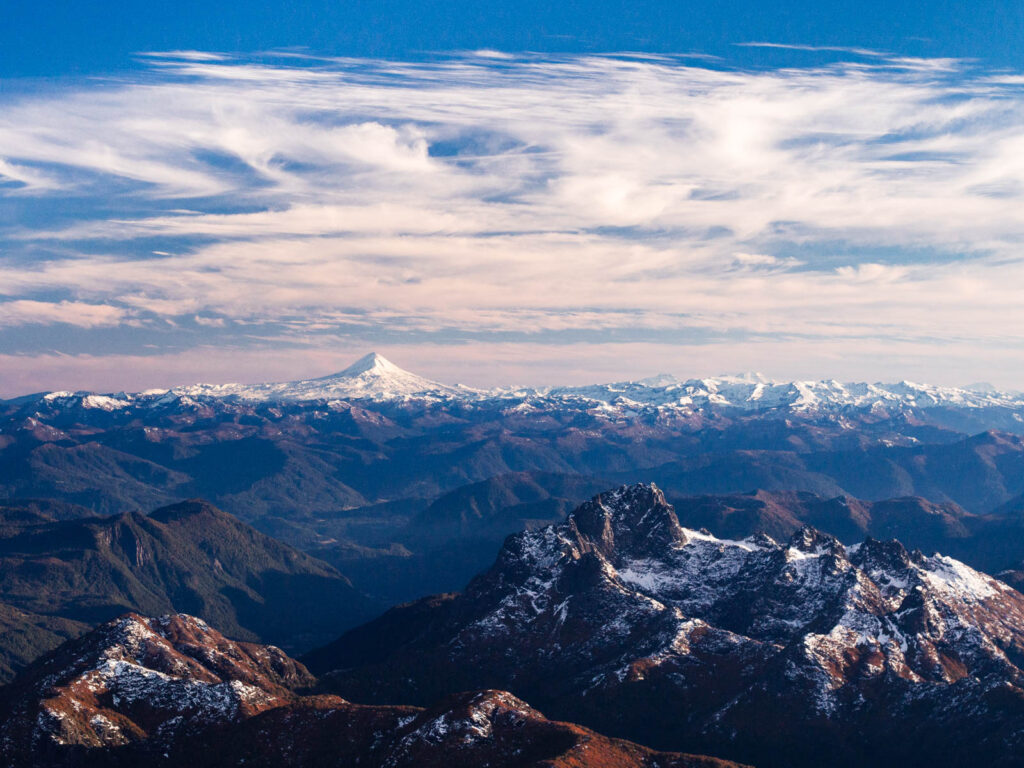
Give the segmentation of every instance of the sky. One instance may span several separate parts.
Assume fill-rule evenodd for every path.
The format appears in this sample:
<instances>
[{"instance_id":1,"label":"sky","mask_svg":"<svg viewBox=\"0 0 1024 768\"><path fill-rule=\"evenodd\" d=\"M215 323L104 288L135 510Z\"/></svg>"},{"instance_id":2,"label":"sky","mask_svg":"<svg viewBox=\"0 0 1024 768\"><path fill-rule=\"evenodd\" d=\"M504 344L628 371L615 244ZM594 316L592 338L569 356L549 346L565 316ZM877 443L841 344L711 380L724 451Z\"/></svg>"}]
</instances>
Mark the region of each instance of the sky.
<instances>
[{"instance_id":1,"label":"sky","mask_svg":"<svg viewBox=\"0 0 1024 768\"><path fill-rule=\"evenodd\" d=\"M193 382L282 380L324 375L373 349L423 376L475 385L584 383L668 373L690 377L755 370L776 378L992 383L1007 389L1024 389L1024 206L1024 5L986 2L712 3L228 2L13 2L0 31L0 397L50 389L131 390Z\"/></svg>"}]
</instances>

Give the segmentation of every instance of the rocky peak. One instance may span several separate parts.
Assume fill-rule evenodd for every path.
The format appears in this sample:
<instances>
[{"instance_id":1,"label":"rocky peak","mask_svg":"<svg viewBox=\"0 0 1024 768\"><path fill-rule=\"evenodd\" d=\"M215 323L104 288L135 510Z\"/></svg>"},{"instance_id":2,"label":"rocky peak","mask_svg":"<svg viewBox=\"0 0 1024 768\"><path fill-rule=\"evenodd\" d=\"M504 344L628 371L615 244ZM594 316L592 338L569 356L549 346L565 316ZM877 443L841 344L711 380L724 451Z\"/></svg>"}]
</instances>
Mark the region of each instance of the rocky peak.
<instances>
[{"instance_id":1,"label":"rocky peak","mask_svg":"<svg viewBox=\"0 0 1024 768\"><path fill-rule=\"evenodd\" d=\"M433 620L409 616L429 629L403 646L400 652L361 671L350 655L336 674L340 692L354 698L394 698L409 690L445 693L442 679L455 690L497 685L593 726L688 750L698 749L770 766L819 765L822 749L834 748L837 733L859 746L832 763L852 767L886 754L889 766L914 763L901 750L899 734L926 721L934 759L953 746L951 731L938 723L959 721L969 709L978 728L1008 728L1024 745L1024 703L1005 712L989 703L993 691L1010 701L1024 702L1024 674L1013 660L1024 658L1024 595L948 557L911 555L900 543L870 540L846 550L836 539L807 526L781 546L766 536L732 541L681 527L656 486L634 485L597 496L579 507L565 523L509 537L494 568ZM997 731L988 744L998 754L1011 756Z\"/></svg>"},{"instance_id":2,"label":"rocky peak","mask_svg":"<svg viewBox=\"0 0 1024 768\"><path fill-rule=\"evenodd\" d=\"M52 748L72 744L106 748L141 743L152 737L166 740L192 730L235 721L287 703L293 698L292 688L311 685L315 680L305 668L276 648L230 641L199 618L181 614L152 618L131 613L103 625L74 641L70 641L29 668L12 686L18 703L0 728L0 742L11 748L27 742L49 744Z\"/></svg>"},{"instance_id":3,"label":"rocky peak","mask_svg":"<svg viewBox=\"0 0 1024 768\"><path fill-rule=\"evenodd\" d=\"M881 541L868 536L863 543L853 549L851 560L858 567L866 571L902 572L911 565L911 555L903 545L897 540Z\"/></svg>"},{"instance_id":4,"label":"rocky peak","mask_svg":"<svg viewBox=\"0 0 1024 768\"><path fill-rule=\"evenodd\" d=\"M753 545L762 548L776 548L780 545L770 536L763 532L758 532L749 537L748 541ZM702 529L702 533L710 538L713 535L706 529Z\"/></svg>"},{"instance_id":5,"label":"rocky peak","mask_svg":"<svg viewBox=\"0 0 1024 768\"><path fill-rule=\"evenodd\" d=\"M515 740L515 736L530 722L543 717L538 712L510 693L494 690L456 694L421 713L412 721L395 744L385 762L397 763L404 762L418 763L443 744L455 765L458 761L460 751L464 755L467 746L473 745L485 752L503 752L506 746L503 742ZM493 754L489 760L483 755L478 755L488 763L499 755Z\"/></svg>"},{"instance_id":6,"label":"rocky peak","mask_svg":"<svg viewBox=\"0 0 1024 768\"><path fill-rule=\"evenodd\" d=\"M623 557L634 557L658 553L675 546L686 544L686 537L673 508L666 501L663 492L652 483L630 485L597 495L573 512L570 519L575 528L606 557L612 560Z\"/></svg>"},{"instance_id":7,"label":"rocky peak","mask_svg":"<svg viewBox=\"0 0 1024 768\"><path fill-rule=\"evenodd\" d=\"M791 537L788 546L806 554L819 554L826 553L845 556L846 550L836 537L819 531L806 524Z\"/></svg>"}]
</instances>

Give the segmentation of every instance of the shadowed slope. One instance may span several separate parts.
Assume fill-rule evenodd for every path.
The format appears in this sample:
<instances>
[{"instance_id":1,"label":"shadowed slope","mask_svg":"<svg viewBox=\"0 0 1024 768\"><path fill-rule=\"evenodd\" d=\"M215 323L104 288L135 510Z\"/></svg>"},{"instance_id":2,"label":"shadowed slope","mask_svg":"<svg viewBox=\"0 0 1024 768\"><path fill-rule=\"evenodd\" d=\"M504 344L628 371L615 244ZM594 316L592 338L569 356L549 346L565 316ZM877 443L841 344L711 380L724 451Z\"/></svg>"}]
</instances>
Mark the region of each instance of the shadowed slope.
<instances>
[{"instance_id":1,"label":"shadowed slope","mask_svg":"<svg viewBox=\"0 0 1024 768\"><path fill-rule=\"evenodd\" d=\"M153 614L186 609L236 636L271 641L289 648L305 649L372 614L373 606L330 566L266 536L205 502L191 501L159 509L149 516L139 513L35 525L0 541L0 598L19 610L89 624L106 620L132 609ZM50 638L41 637L37 651L45 650Z\"/></svg>"}]
</instances>

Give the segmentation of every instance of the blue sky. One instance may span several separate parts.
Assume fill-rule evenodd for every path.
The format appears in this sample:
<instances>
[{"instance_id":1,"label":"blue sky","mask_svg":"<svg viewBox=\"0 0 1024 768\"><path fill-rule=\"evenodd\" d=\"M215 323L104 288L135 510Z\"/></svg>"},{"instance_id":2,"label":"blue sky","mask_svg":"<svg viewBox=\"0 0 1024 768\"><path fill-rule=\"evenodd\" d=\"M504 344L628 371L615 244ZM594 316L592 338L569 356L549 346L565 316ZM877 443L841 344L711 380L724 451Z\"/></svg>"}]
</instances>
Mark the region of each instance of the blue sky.
<instances>
[{"instance_id":1,"label":"blue sky","mask_svg":"<svg viewBox=\"0 0 1024 768\"><path fill-rule=\"evenodd\" d=\"M433 378L474 384L583 382L667 372L692 376L755 369L779 378L914 379L951 384L986 379L1015 390L1022 387L1024 186L1024 7L954 3L720 3L226 3L15 3L0 32L0 396L48 388L137 389L201 380L296 378L327 373L372 348Z\"/></svg>"},{"instance_id":2,"label":"blue sky","mask_svg":"<svg viewBox=\"0 0 1024 768\"><path fill-rule=\"evenodd\" d=\"M0 73L9 76L56 76L124 69L131 54L143 50L213 50L245 53L297 46L326 54L378 58L407 58L431 51L491 48L508 51L573 52L643 51L664 53L699 52L723 56L751 65L804 64L803 57L733 50L734 43L756 41L818 46L862 47L924 57L980 58L995 67L1020 67L1024 29L1024 5L986 0L863 0L857 3L794 0L766 3L756 0L619 0L615 2L548 2L544 0L437 0L433 2L406 0L303 0L281 1L123 0L7 0L0 40Z\"/></svg>"}]
</instances>

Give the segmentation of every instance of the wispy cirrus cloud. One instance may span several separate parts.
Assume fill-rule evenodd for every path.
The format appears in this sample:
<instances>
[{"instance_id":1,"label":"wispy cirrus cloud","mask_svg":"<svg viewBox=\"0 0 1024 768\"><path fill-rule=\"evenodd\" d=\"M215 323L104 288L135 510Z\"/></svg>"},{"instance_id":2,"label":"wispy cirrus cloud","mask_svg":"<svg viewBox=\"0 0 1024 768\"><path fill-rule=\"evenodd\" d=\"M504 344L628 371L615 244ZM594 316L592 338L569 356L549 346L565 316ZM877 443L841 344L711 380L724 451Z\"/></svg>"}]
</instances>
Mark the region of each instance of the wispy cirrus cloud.
<instances>
[{"instance_id":1,"label":"wispy cirrus cloud","mask_svg":"<svg viewBox=\"0 0 1024 768\"><path fill-rule=\"evenodd\" d=\"M743 47L776 49L811 52L825 52L858 55L886 59L893 59L893 54L867 48L852 46L837 46L794 44L760 41L751 41L747 42L736 43L737 47Z\"/></svg>"},{"instance_id":2,"label":"wispy cirrus cloud","mask_svg":"<svg viewBox=\"0 0 1024 768\"><path fill-rule=\"evenodd\" d=\"M457 343L491 355L496 345L542 343L565 352L607 343L623 358L622 375L641 363L620 345L625 339L681 350L698 338L732 369L754 366L770 343L777 376L797 369L811 352L835 343L872 366L858 377L901 376L908 357L894 345L956 349L963 365L1007 365L1001 351L1024 342L1021 196L1024 192L1024 98L1013 73L993 73L957 61L896 59L874 51L846 50L858 61L804 69L742 71L671 57L536 57L482 52L418 62L307 59L290 54L268 64L197 51L147 55L153 68L129 79L84 83L77 90L10 97L0 113L0 206L12 206L0 233L0 307L36 307L36 323L58 322L69 306L103 306L112 312L101 326L131 323L138 354L200 343L182 330L198 324L228 345L285 349L304 333L310 345L331 343L332 330L350 346ZM33 355L32 343L0 336L0 350ZM91 353L89 339L76 337L73 353ZM936 365L932 379L947 380L949 368ZM682 357L675 370L699 373ZM1024 363L1002 376L1024 376Z\"/></svg>"},{"instance_id":3,"label":"wispy cirrus cloud","mask_svg":"<svg viewBox=\"0 0 1024 768\"><path fill-rule=\"evenodd\" d=\"M54 301L15 300L0 303L0 327L46 324L63 324L86 328L97 328L114 326L127 319L129 313L122 308L106 305L67 301Z\"/></svg>"}]
</instances>

